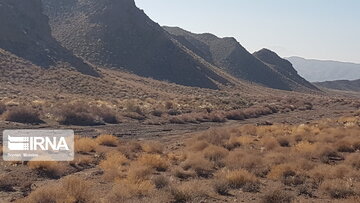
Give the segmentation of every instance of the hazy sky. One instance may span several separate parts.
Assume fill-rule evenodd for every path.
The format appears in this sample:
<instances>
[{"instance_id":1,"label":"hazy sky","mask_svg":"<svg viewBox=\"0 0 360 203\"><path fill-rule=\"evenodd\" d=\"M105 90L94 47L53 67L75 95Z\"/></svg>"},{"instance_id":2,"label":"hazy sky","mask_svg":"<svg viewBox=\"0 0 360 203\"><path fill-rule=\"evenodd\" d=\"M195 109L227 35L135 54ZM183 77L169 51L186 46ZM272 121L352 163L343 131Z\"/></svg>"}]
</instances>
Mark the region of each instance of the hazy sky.
<instances>
[{"instance_id":1,"label":"hazy sky","mask_svg":"<svg viewBox=\"0 0 360 203\"><path fill-rule=\"evenodd\" d=\"M144 10L147 15L161 25L178 26L190 31L197 33L209 32L222 37L230 36L234 37L247 49L251 52L253 52L265 47L273 50L283 57L296 55L307 58L322 59L327 59L360 63L360 0L135 0L138 7Z\"/></svg>"}]
</instances>

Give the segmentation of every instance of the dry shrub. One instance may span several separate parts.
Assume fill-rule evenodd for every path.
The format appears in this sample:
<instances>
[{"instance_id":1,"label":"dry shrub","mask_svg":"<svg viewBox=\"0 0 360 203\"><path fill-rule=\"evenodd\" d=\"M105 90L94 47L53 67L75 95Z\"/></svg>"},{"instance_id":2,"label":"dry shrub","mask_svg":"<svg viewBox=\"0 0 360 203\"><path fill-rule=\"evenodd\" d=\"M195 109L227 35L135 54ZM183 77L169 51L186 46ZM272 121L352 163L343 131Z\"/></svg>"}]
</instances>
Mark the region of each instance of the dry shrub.
<instances>
[{"instance_id":1,"label":"dry shrub","mask_svg":"<svg viewBox=\"0 0 360 203\"><path fill-rule=\"evenodd\" d=\"M4 175L0 176L0 192L14 192L17 191L13 188L14 184L14 183L11 178L7 177L4 173Z\"/></svg>"},{"instance_id":2,"label":"dry shrub","mask_svg":"<svg viewBox=\"0 0 360 203\"><path fill-rule=\"evenodd\" d=\"M333 161L338 161L343 160L343 158L336 150L331 148L332 147L327 146L323 146L319 148L318 147L316 154L317 157L324 163L331 163Z\"/></svg>"},{"instance_id":3,"label":"dry shrub","mask_svg":"<svg viewBox=\"0 0 360 203\"><path fill-rule=\"evenodd\" d=\"M320 185L329 175L328 173L331 169L332 167L330 165L320 164L315 167L307 173L312 179L313 181L316 185Z\"/></svg>"},{"instance_id":4,"label":"dry shrub","mask_svg":"<svg viewBox=\"0 0 360 203\"><path fill-rule=\"evenodd\" d=\"M132 119L142 121L146 119L146 116L139 114L135 112L129 112L125 114L124 115L124 116Z\"/></svg>"},{"instance_id":5,"label":"dry shrub","mask_svg":"<svg viewBox=\"0 0 360 203\"><path fill-rule=\"evenodd\" d=\"M125 105L126 109L131 113L137 113L138 115L142 115L144 116L145 114L142 108L137 104L136 105L136 101L127 101L127 103Z\"/></svg>"},{"instance_id":6,"label":"dry shrub","mask_svg":"<svg viewBox=\"0 0 360 203\"><path fill-rule=\"evenodd\" d=\"M230 120L244 120L246 117L244 112L239 110L232 110L234 111L230 111L226 113L226 118Z\"/></svg>"},{"instance_id":7,"label":"dry shrub","mask_svg":"<svg viewBox=\"0 0 360 203\"><path fill-rule=\"evenodd\" d=\"M206 184L203 184L203 181L198 180L194 180L192 181L184 182L180 184L175 186L173 184L170 188L170 191L173 198L174 202L199 202L204 198L209 197L209 193L210 189L208 188Z\"/></svg>"},{"instance_id":8,"label":"dry shrub","mask_svg":"<svg viewBox=\"0 0 360 203\"><path fill-rule=\"evenodd\" d=\"M230 136L230 134L226 128L221 128L219 129L211 129L200 134L197 138L198 140L202 141L202 140L214 145L219 146L224 146L227 141L229 140Z\"/></svg>"},{"instance_id":9,"label":"dry shrub","mask_svg":"<svg viewBox=\"0 0 360 203\"><path fill-rule=\"evenodd\" d=\"M349 165L355 169L360 170L360 154L352 154L347 157L346 158L345 163Z\"/></svg>"},{"instance_id":10,"label":"dry shrub","mask_svg":"<svg viewBox=\"0 0 360 203\"><path fill-rule=\"evenodd\" d=\"M262 201L264 203L291 203L295 197L295 196L285 191L280 189L276 189L276 190L268 192L267 194L263 196Z\"/></svg>"},{"instance_id":11,"label":"dry shrub","mask_svg":"<svg viewBox=\"0 0 360 203\"><path fill-rule=\"evenodd\" d=\"M229 154L228 150L227 150L222 147L217 146L213 145L211 145L204 149L203 153L205 158L213 162L218 166L220 166L224 164L220 162Z\"/></svg>"},{"instance_id":12,"label":"dry shrub","mask_svg":"<svg viewBox=\"0 0 360 203\"><path fill-rule=\"evenodd\" d=\"M80 153L85 153L94 152L96 148L98 145L98 143L93 139L85 137L81 137L83 138L76 138L75 141L75 152Z\"/></svg>"},{"instance_id":13,"label":"dry shrub","mask_svg":"<svg viewBox=\"0 0 360 203\"><path fill-rule=\"evenodd\" d=\"M106 202L112 203L113 202L123 202L131 198L144 197L151 194L151 193L154 189L154 185L149 181L134 182L130 182L126 180L124 180L114 185L112 189L106 198Z\"/></svg>"},{"instance_id":14,"label":"dry shrub","mask_svg":"<svg viewBox=\"0 0 360 203\"><path fill-rule=\"evenodd\" d=\"M111 124L116 124L120 123L120 121L116 114L113 110L108 107L104 105L103 105L99 107L93 107L92 110L93 114L97 115L98 116L102 119L103 122Z\"/></svg>"},{"instance_id":15,"label":"dry shrub","mask_svg":"<svg viewBox=\"0 0 360 203\"><path fill-rule=\"evenodd\" d=\"M61 182L62 191L63 189L65 192L67 197L66 199L71 201L68 202L84 202L82 203L89 202L95 202L95 198L94 193L91 192L91 183L82 179L82 178L74 176L64 178Z\"/></svg>"},{"instance_id":16,"label":"dry shrub","mask_svg":"<svg viewBox=\"0 0 360 203\"><path fill-rule=\"evenodd\" d=\"M282 137L278 137L277 140L280 146L283 147L290 147L290 142L289 137L283 136Z\"/></svg>"},{"instance_id":17,"label":"dry shrub","mask_svg":"<svg viewBox=\"0 0 360 203\"><path fill-rule=\"evenodd\" d=\"M162 145L160 142L152 141L147 141L149 142L144 143L141 145L144 152L151 153L153 153L162 154L164 149L163 143Z\"/></svg>"},{"instance_id":18,"label":"dry shrub","mask_svg":"<svg viewBox=\"0 0 360 203\"><path fill-rule=\"evenodd\" d=\"M118 139L118 138L112 135L102 135L98 136L95 140L99 145L111 146L113 147L117 146L119 140Z\"/></svg>"},{"instance_id":19,"label":"dry shrub","mask_svg":"<svg viewBox=\"0 0 360 203\"><path fill-rule=\"evenodd\" d=\"M106 159L101 161L99 165L99 166L105 173L105 177L109 179L114 179L121 176L122 174L121 167L128 163L128 160L122 153L114 151L112 152L111 152L106 155Z\"/></svg>"},{"instance_id":20,"label":"dry shrub","mask_svg":"<svg viewBox=\"0 0 360 203\"><path fill-rule=\"evenodd\" d=\"M355 194L353 187L351 182L340 179L335 179L333 180L326 180L321 184L320 189L328 194L330 197L338 199L342 198L346 198Z\"/></svg>"},{"instance_id":21,"label":"dry shrub","mask_svg":"<svg viewBox=\"0 0 360 203\"><path fill-rule=\"evenodd\" d=\"M178 178L183 179L187 179L191 177L196 176L191 172L182 170L184 169L177 167L173 170L173 175Z\"/></svg>"},{"instance_id":22,"label":"dry shrub","mask_svg":"<svg viewBox=\"0 0 360 203\"><path fill-rule=\"evenodd\" d=\"M85 167L90 166L94 164L95 160L93 157L80 154L75 154L74 160L70 162L70 165L77 167Z\"/></svg>"},{"instance_id":23,"label":"dry shrub","mask_svg":"<svg viewBox=\"0 0 360 203\"><path fill-rule=\"evenodd\" d=\"M5 112L7 107L6 106L3 102L0 102L0 115L4 113Z\"/></svg>"},{"instance_id":24,"label":"dry shrub","mask_svg":"<svg viewBox=\"0 0 360 203\"><path fill-rule=\"evenodd\" d=\"M100 117L95 114L93 108L87 104L81 103L76 103L74 104L70 104L63 106L59 107L58 113L60 117L59 122L60 124L65 125L70 125L87 126L91 126L103 124L100 119Z\"/></svg>"},{"instance_id":25,"label":"dry shrub","mask_svg":"<svg viewBox=\"0 0 360 203\"><path fill-rule=\"evenodd\" d=\"M342 139L335 143L335 148L336 148L338 152L351 152L349 153L355 152L356 149L355 148L352 142L352 140L350 140Z\"/></svg>"},{"instance_id":26,"label":"dry shrub","mask_svg":"<svg viewBox=\"0 0 360 203\"><path fill-rule=\"evenodd\" d=\"M228 156L225 158L224 162L226 167L232 170L241 169L245 169L249 171L251 171L256 175L262 177L266 175L268 171L268 169L265 165L263 160L260 154L249 153L244 151L233 151L235 152L230 152Z\"/></svg>"},{"instance_id":27,"label":"dry shrub","mask_svg":"<svg viewBox=\"0 0 360 203\"><path fill-rule=\"evenodd\" d=\"M158 171L165 171L168 169L169 165L169 164L168 160L160 155L156 154L144 154L139 157L138 162L144 165L152 168L157 170Z\"/></svg>"},{"instance_id":28,"label":"dry shrub","mask_svg":"<svg viewBox=\"0 0 360 203\"><path fill-rule=\"evenodd\" d=\"M243 191L250 192L255 192L259 191L260 183L256 176L246 170L242 169L237 169L239 170L227 171L223 171L217 176L221 179L224 179L230 187L236 189L241 187Z\"/></svg>"},{"instance_id":29,"label":"dry shrub","mask_svg":"<svg viewBox=\"0 0 360 203\"><path fill-rule=\"evenodd\" d=\"M145 166L138 162L132 162L128 171L127 181L128 180L135 183L144 181L149 179L150 175L154 172L154 169L150 168L149 166Z\"/></svg>"},{"instance_id":30,"label":"dry shrub","mask_svg":"<svg viewBox=\"0 0 360 203\"><path fill-rule=\"evenodd\" d=\"M59 203L57 202L66 203L75 203L73 202L82 203L92 203L96 201L94 194L91 190L91 183L80 178L75 176L65 177L60 183L60 184L41 187L33 192L26 198L19 201L26 203Z\"/></svg>"},{"instance_id":31,"label":"dry shrub","mask_svg":"<svg viewBox=\"0 0 360 203\"><path fill-rule=\"evenodd\" d=\"M245 146L250 144L254 141L254 137L249 135L244 135L239 137L238 138L238 143L239 141L240 145L244 145Z\"/></svg>"},{"instance_id":32,"label":"dry shrub","mask_svg":"<svg viewBox=\"0 0 360 203\"><path fill-rule=\"evenodd\" d=\"M270 172L267 177L274 180L281 180L289 176L295 176L296 174L296 165L294 164L289 163L285 163L285 164L276 165L271 168Z\"/></svg>"},{"instance_id":33,"label":"dry shrub","mask_svg":"<svg viewBox=\"0 0 360 203\"><path fill-rule=\"evenodd\" d=\"M261 140L262 144L265 148L267 150L272 150L278 147L279 147L279 142L273 137L265 136L267 137L263 137Z\"/></svg>"},{"instance_id":34,"label":"dry shrub","mask_svg":"<svg viewBox=\"0 0 360 203\"><path fill-rule=\"evenodd\" d=\"M39 188L32 192L29 196L24 199L21 199L16 202L23 203L56 203L62 201L60 200L64 200L65 203L67 201L66 198L65 194L62 194L61 191L61 187L58 185L52 184L54 185L49 185L42 187Z\"/></svg>"},{"instance_id":35,"label":"dry shrub","mask_svg":"<svg viewBox=\"0 0 360 203\"><path fill-rule=\"evenodd\" d=\"M191 151L198 152L203 150L207 147L210 146L208 145L210 144L205 141L200 141L192 140L186 145L190 147L187 148Z\"/></svg>"},{"instance_id":36,"label":"dry shrub","mask_svg":"<svg viewBox=\"0 0 360 203\"><path fill-rule=\"evenodd\" d=\"M189 155L185 162L182 163L182 167L184 170L188 170L190 169L194 170L196 174L200 177L210 177L213 171L213 164L209 161L207 160L199 154L192 154L190 155Z\"/></svg>"},{"instance_id":37,"label":"dry shrub","mask_svg":"<svg viewBox=\"0 0 360 203\"><path fill-rule=\"evenodd\" d=\"M160 175L162 176L157 176L152 179L153 183L157 189L159 189L167 187L169 184L169 179L164 176Z\"/></svg>"},{"instance_id":38,"label":"dry shrub","mask_svg":"<svg viewBox=\"0 0 360 203\"><path fill-rule=\"evenodd\" d=\"M215 179L213 184L213 188L215 192L221 195L228 195L229 193L230 187L227 181L223 179L218 178L216 179Z\"/></svg>"},{"instance_id":39,"label":"dry shrub","mask_svg":"<svg viewBox=\"0 0 360 203\"><path fill-rule=\"evenodd\" d=\"M235 136L236 135L231 135L229 139L224 145L225 148L229 150L234 150L234 149L239 147L241 146L241 142L239 141L239 137Z\"/></svg>"},{"instance_id":40,"label":"dry shrub","mask_svg":"<svg viewBox=\"0 0 360 203\"><path fill-rule=\"evenodd\" d=\"M315 152L317 151L318 147L318 145L317 144L313 144L307 141L300 141L294 148L296 153L300 154L305 157L307 158L311 158L315 156Z\"/></svg>"},{"instance_id":41,"label":"dry shrub","mask_svg":"<svg viewBox=\"0 0 360 203\"><path fill-rule=\"evenodd\" d=\"M30 107L12 107L5 115L5 120L8 121L21 123L30 124L39 124L44 122L40 119L40 117L39 112Z\"/></svg>"},{"instance_id":42,"label":"dry shrub","mask_svg":"<svg viewBox=\"0 0 360 203\"><path fill-rule=\"evenodd\" d=\"M164 112L160 110L156 109L157 110L153 110L151 113L153 116L160 117L162 116Z\"/></svg>"},{"instance_id":43,"label":"dry shrub","mask_svg":"<svg viewBox=\"0 0 360 203\"><path fill-rule=\"evenodd\" d=\"M38 171L49 177L54 178L60 177L60 176L64 175L66 171L66 167L60 163L52 161L29 161L27 164L27 165L30 169Z\"/></svg>"},{"instance_id":44,"label":"dry shrub","mask_svg":"<svg viewBox=\"0 0 360 203\"><path fill-rule=\"evenodd\" d=\"M135 159L137 157L136 154L142 152L142 147L140 143L134 140L130 140L132 141L122 142L120 143L117 148L120 152L124 154L127 158L131 159Z\"/></svg>"}]
</instances>

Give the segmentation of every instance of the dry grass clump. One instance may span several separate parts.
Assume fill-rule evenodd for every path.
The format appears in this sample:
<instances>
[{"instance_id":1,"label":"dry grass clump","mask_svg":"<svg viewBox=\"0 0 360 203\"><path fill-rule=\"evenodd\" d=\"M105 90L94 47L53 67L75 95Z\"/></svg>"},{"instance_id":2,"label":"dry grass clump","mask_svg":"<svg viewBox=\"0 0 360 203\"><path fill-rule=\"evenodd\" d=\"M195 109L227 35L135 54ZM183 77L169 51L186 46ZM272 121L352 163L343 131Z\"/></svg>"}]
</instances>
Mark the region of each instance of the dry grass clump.
<instances>
[{"instance_id":1,"label":"dry grass clump","mask_svg":"<svg viewBox=\"0 0 360 203\"><path fill-rule=\"evenodd\" d=\"M100 117L99 117L92 111L94 110L90 105L82 103L77 103L73 104L70 104L59 107L58 111L59 117L60 115L59 123L63 125L69 125L88 126L92 126L102 124Z\"/></svg>"},{"instance_id":2,"label":"dry grass clump","mask_svg":"<svg viewBox=\"0 0 360 203\"><path fill-rule=\"evenodd\" d=\"M331 197L337 199L346 198L348 197L356 194L353 187L353 183L351 181L347 181L340 179L334 179L332 180L326 180L321 184L320 189L325 192Z\"/></svg>"},{"instance_id":3,"label":"dry grass clump","mask_svg":"<svg viewBox=\"0 0 360 203\"><path fill-rule=\"evenodd\" d=\"M85 137L80 137L82 138L76 137L74 141L75 141L75 152L80 153L85 153L94 152L96 148L98 145L98 143L93 139Z\"/></svg>"},{"instance_id":4,"label":"dry grass clump","mask_svg":"<svg viewBox=\"0 0 360 203\"><path fill-rule=\"evenodd\" d=\"M157 170L158 171L165 171L168 169L169 165L169 164L168 160L160 155L156 154L144 154L139 157L138 162L144 165Z\"/></svg>"},{"instance_id":5,"label":"dry grass clump","mask_svg":"<svg viewBox=\"0 0 360 203\"><path fill-rule=\"evenodd\" d=\"M224 179L230 188L237 189L241 187L243 191L250 192L255 192L259 191L260 183L256 176L246 170L242 169L237 169L239 170L227 171L221 171L219 175L218 173L218 178L220 179Z\"/></svg>"},{"instance_id":6,"label":"dry grass clump","mask_svg":"<svg viewBox=\"0 0 360 203\"><path fill-rule=\"evenodd\" d=\"M173 200L173 202L199 202L204 198L209 197L210 188L202 181L198 180L191 180L193 181L184 182L180 184L170 186L170 192L172 196Z\"/></svg>"},{"instance_id":7,"label":"dry grass clump","mask_svg":"<svg viewBox=\"0 0 360 203\"><path fill-rule=\"evenodd\" d=\"M116 124L120 123L120 121L118 117L114 111L110 108L104 105L103 105L99 107L93 107L92 109L93 113L101 118L103 122L111 124Z\"/></svg>"},{"instance_id":8,"label":"dry grass clump","mask_svg":"<svg viewBox=\"0 0 360 203\"><path fill-rule=\"evenodd\" d=\"M352 154L347 157L346 158L345 163L349 165L355 169L358 170L360 170L360 154Z\"/></svg>"},{"instance_id":9,"label":"dry grass clump","mask_svg":"<svg viewBox=\"0 0 360 203\"><path fill-rule=\"evenodd\" d=\"M279 147L280 145L277 139L273 137L265 136L267 137L263 137L261 140L263 147L267 150L273 150Z\"/></svg>"},{"instance_id":10,"label":"dry grass clump","mask_svg":"<svg viewBox=\"0 0 360 203\"><path fill-rule=\"evenodd\" d=\"M251 171L256 175L260 177L265 177L268 172L268 168L265 164L263 159L260 154L258 154L255 152L237 151L233 151L229 153L229 155L225 158L224 162L226 167L231 170L244 169Z\"/></svg>"},{"instance_id":11,"label":"dry grass clump","mask_svg":"<svg viewBox=\"0 0 360 203\"><path fill-rule=\"evenodd\" d=\"M160 175L161 176L157 176L152 179L153 183L157 189L161 189L164 188L168 186L170 182L169 179L164 176Z\"/></svg>"},{"instance_id":12,"label":"dry grass clump","mask_svg":"<svg viewBox=\"0 0 360 203\"><path fill-rule=\"evenodd\" d=\"M151 193L155 188L153 184L149 181L135 182L130 182L126 180L123 180L114 185L112 189L106 197L104 202L110 202L108 203L117 202L124 202L127 200L135 198L142 198L146 196L149 196Z\"/></svg>"},{"instance_id":13,"label":"dry grass clump","mask_svg":"<svg viewBox=\"0 0 360 203\"><path fill-rule=\"evenodd\" d=\"M5 120L8 121L21 123L30 124L39 124L44 122L40 119L40 115L37 111L30 107L14 107L7 111L7 112L5 115Z\"/></svg>"},{"instance_id":14,"label":"dry grass clump","mask_svg":"<svg viewBox=\"0 0 360 203\"><path fill-rule=\"evenodd\" d=\"M191 169L200 177L208 177L212 175L213 169L213 164L202 156L201 154L192 154L188 156L188 158L182 163L182 167L184 170L188 170Z\"/></svg>"},{"instance_id":15,"label":"dry grass clump","mask_svg":"<svg viewBox=\"0 0 360 203\"><path fill-rule=\"evenodd\" d=\"M209 160L215 163L215 165L220 166L222 166L223 165L222 160L227 156L229 152L225 148L213 145L211 145L207 147L203 150L204 157Z\"/></svg>"},{"instance_id":16,"label":"dry grass clump","mask_svg":"<svg viewBox=\"0 0 360 203\"><path fill-rule=\"evenodd\" d=\"M13 192L17 191L12 187L14 186L14 182L11 180L12 179L5 176L7 175L3 175L1 176L0 177L0 191L3 192Z\"/></svg>"},{"instance_id":17,"label":"dry grass clump","mask_svg":"<svg viewBox=\"0 0 360 203\"><path fill-rule=\"evenodd\" d=\"M116 124L121 122L118 117L114 111L108 107L104 105L98 106L90 105L86 103L82 102L76 102L76 103L58 106L56 111L59 117L59 123L63 125L69 125L88 126L101 125L105 123Z\"/></svg>"},{"instance_id":18,"label":"dry grass clump","mask_svg":"<svg viewBox=\"0 0 360 203\"><path fill-rule=\"evenodd\" d=\"M66 170L66 167L62 164L57 162L51 161L29 161L27 164L27 165L30 169L35 170L47 176L52 178L56 178L61 176L65 174Z\"/></svg>"},{"instance_id":19,"label":"dry grass clump","mask_svg":"<svg viewBox=\"0 0 360 203\"><path fill-rule=\"evenodd\" d=\"M154 169L148 166L146 166L138 162L132 162L128 170L127 179L128 180L131 182L140 182L151 179L150 178L150 175L152 175L154 171Z\"/></svg>"},{"instance_id":20,"label":"dry grass clump","mask_svg":"<svg viewBox=\"0 0 360 203\"><path fill-rule=\"evenodd\" d=\"M264 195L262 199L262 203L291 203L295 197L295 196L281 189L277 189L272 191L271 191Z\"/></svg>"},{"instance_id":21,"label":"dry grass clump","mask_svg":"<svg viewBox=\"0 0 360 203\"><path fill-rule=\"evenodd\" d=\"M102 145L114 147L117 146L119 140L118 139L118 138L112 135L102 135L98 136L95 140L99 145Z\"/></svg>"},{"instance_id":22,"label":"dry grass clump","mask_svg":"<svg viewBox=\"0 0 360 203\"><path fill-rule=\"evenodd\" d=\"M91 190L91 183L80 178L75 176L70 176L61 181L59 185L50 185L44 186L38 189L33 192L26 198L19 201L19 202L30 203L50 203L54 202L55 203L62 202L66 203L75 202L87 202L92 203L97 201L94 194Z\"/></svg>"},{"instance_id":23,"label":"dry grass clump","mask_svg":"<svg viewBox=\"0 0 360 203\"><path fill-rule=\"evenodd\" d=\"M143 151L149 153L153 153L162 154L164 149L164 147L162 143L154 141L150 141L143 143L141 146Z\"/></svg>"},{"instance_id":24,"label":"dry grass clump","mask_svg":"<svg viewBox=\"0 0 360 203\"><path fill-rule=\"evenodd\" d=\"M112 180L122 176L122 167L128 163L128 159L121 153L116 151L111 151L113 152L109 152L106 156L106 159L101 161L99 165L99 167L104 171L106 179L112 179Z\"/></svg>"}]
</instances>

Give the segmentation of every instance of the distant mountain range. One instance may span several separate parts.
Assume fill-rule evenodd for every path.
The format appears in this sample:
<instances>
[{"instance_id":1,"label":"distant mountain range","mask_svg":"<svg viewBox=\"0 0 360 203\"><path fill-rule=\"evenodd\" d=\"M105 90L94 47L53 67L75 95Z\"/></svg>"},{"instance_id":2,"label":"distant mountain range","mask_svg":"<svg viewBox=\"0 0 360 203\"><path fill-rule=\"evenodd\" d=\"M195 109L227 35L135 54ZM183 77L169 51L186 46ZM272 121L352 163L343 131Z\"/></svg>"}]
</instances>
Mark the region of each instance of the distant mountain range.
<instances>
[{"instance_id":1,"label":"distant mountain range","mask_svg":"<svg viewBox=\"0 0 360 203\"><path fill-rule=\"evenodd\" d=\"M320 87L331 89L347 91L351 91L360 92L360 79L356 80L350 81L349 80L345 80L329 81L314 83L316 85Z\"/></svg>"},{"instance_id":2,"label":"distant mountain range","mask_svg":"<svg viewBox=\"0 0 360 203\"><path fill-rule=\"evenodd\" d=\"M299 58L301 57L290 57L285 59L289 60L292 63L294 67L299 73L302 76L306 79L311 82L318 82L338 80L355 80L360 79L360 64L332 61L318 60Z\"/></svg>"}]
</instances>

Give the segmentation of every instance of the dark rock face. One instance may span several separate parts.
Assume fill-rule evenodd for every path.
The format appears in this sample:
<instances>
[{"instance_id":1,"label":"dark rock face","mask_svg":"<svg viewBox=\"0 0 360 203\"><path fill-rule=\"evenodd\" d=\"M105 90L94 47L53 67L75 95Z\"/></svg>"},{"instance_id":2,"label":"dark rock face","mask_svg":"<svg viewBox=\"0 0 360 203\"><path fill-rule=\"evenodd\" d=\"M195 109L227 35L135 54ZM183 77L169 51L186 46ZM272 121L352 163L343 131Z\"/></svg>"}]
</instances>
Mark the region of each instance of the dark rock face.
<instances>
[{"instance_id":1,"label":"dark rock face","mask_svg":"<svg viewBox=\"0 0 360 203\"><path fill-rule=\"evenodd\" d=\"M97 76L99 75L92 67L85 63L79 58L75 57L71 52L64 48L51 36L51 32L47 17L42 14L42 4L40 0L0 0L0 25L1 29L0 34L0 48L8 51L18 56L28 60L37 65L47 68L55 65L59 62L64 62L75 68L82 73Z\"/></svg>"},{"instance_id":2,"label":"dark rock face","mask_svg":"<svg viewBox=\"0 0 360 203\"><path fill-rule=\"evenodd\" d=\"M197 59L185 49L177 45L169 34L161 28L158 24L154 22L141 10L137 8L133 0L42 0L46 13L49 17L54 37L59 41L67 48L71 50L76 54L97 65L114 68L122 68L139 75L160 80L166 80L184 85L217 89L217 85L214 82L226 83L227 81Z\"/></svg>"},{"instance_id":3,"label":"dark rock face","mask_svg":"<svg viewBox=\"0 0 360 203\"><path fill-rule=\"evenodd\" d=\"M292 90L292 88L277 72L270 68L250 53L233 38L219 38L214 35L206 33L207 34L195 34L176 27L164 27L170 34L185 46L209 62L219 67L238 78L261 84L268 87L285 90Z\"/></svg>"},{"instance_id":4,"label":"dark rock face","mask_svg":"<svg viewBox=\"0 0 360 203\"><path fill-rule=\"evenodd\" d=\"M287 83L293 86L294 88L299 87L305 87L310 89L317 90L317 88L312 84L300 76L294 68L290 62L280 57L274 52L270 50L266 49L263 49L259 51L252 54L280 74L283 75L284 79L288 81Z\"/></svg>"}]
</instances>

